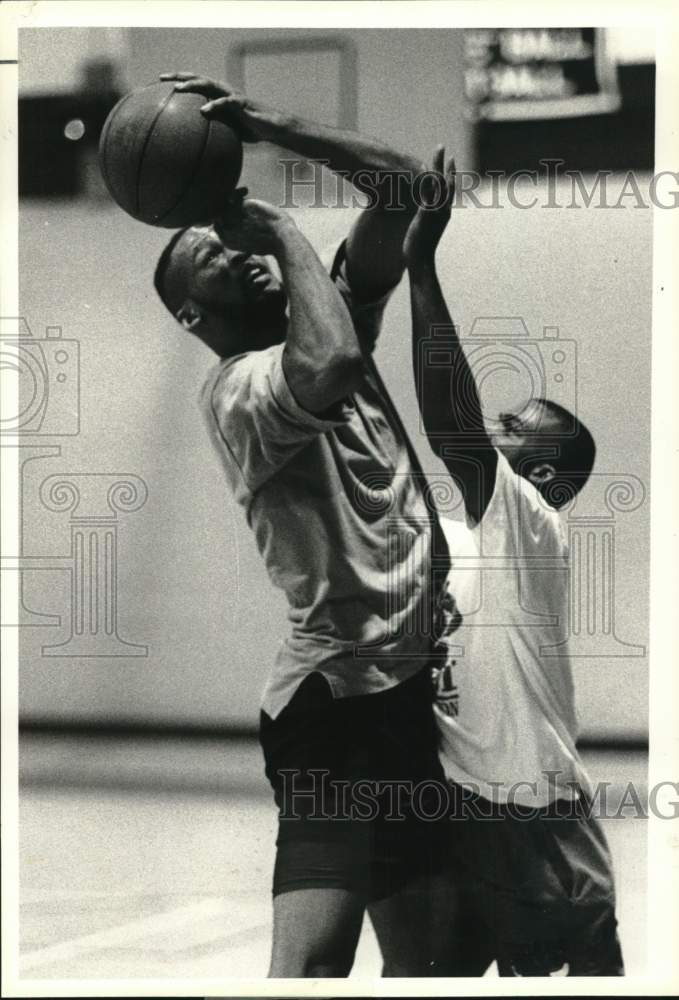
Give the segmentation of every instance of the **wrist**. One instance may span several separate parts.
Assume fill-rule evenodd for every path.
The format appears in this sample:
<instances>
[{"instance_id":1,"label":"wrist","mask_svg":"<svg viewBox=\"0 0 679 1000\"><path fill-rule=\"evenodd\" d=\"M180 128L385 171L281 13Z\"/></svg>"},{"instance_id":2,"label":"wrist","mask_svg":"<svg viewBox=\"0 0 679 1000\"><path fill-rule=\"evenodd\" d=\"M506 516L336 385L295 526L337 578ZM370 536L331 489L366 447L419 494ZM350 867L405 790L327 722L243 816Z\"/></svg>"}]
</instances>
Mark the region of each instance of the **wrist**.
<instances>
[{"instance_id":1,"label":"wrist","mask_svg":"<svg viewBox=\"0 0 679 1000\"><path fill-rule=\"evenodd\" d=\"M297 247L300 242L306 243L306 240L291 217L286 215L275 222L272 228L272 254L278 258L284 258Z\"/></svg>"},{"instance_id":2,"label":"wrist","mask_svg":"<svg viewBox=\"0 0 679 1000\"><path fill-rule=\"evenodd\" d=\"M295 120L291 114L267 106L250 103L250 112L257 121L257 132L260 139L279 145L285 145L285 140L296 133Z\"/></svg>"}]
</instances>

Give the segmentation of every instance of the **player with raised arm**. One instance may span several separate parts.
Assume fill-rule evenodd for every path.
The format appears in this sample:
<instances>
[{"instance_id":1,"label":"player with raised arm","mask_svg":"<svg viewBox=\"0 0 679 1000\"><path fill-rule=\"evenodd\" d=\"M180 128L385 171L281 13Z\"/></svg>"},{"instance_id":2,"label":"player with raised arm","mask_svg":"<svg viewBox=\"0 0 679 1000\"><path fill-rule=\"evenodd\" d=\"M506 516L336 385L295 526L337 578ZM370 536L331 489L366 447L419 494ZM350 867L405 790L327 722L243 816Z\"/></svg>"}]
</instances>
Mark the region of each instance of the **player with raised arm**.
<instances>
[{"instance_id":1,"label":"player with raised arm","mask_svg":"<svg viewBox=\"0 0 679 1000\"><path fill-rule=\"evenodd\" d=\"M467 523L446 522L452 566L443 607L443 640L448 650L447 664L436 672L435 712L440 736L440 759L455 795L458 821L451 843L456 875L467 873L466 934L476 950L466 974L481 974L494 958L502 975L622 975L623 965L616 930L614 887L610 856L601 828L591 814L590 785L577 750L572 672L567 650L568 590L568 551L557 509L582 488L592 468L595 451L592 435L573 415L544 399L532 399L522 414L502 414L497 432L487 431L477 386L441 291L435 265L435 252L451 215L456 173L452 159L444 170L444 151L436 150L433 172L422 188L423 201L403 241L412 302L412 350L418 401L429 443L462 493Z\"/></svg>"},{"instance_id":2,"label":"player with raised arm","mask_svg":"<svg viewBox=\"0 0 679 1000\"><path fill-rule=\"evenodd\" d=\"M364 913L367 907L382 950L385 975L443 975L449 971L444 909L452 904L441 877L443 824L420 821L407 794L396 806L380 793L371 804L352 800L358 785L396 789L444 778L437 755L429 675L434 646L430 578L433 538L441 529L424 502L413 452L371 358L386 302L403 274L402 243L416 206L410 195L401 205L387 204L395 174L405 179L406 194L422 168L420 162L356 133L311 123L252 101L223 84L185 73L163 75L180 89L205 95L204 115L227 120L246 141L267 140L351 176L372 177L374 196L334 254L328 275L310 244L284 211L240 193L214 226L185 229L173 236L157 265L155 284L161 298L182 326L214 350L220 359L204 386L203 405L209 429L235 496L244 510L273 583L287 594L291 627L264 693L260 730L266 768L279 810L271 976L302 977L346 976L351 968ZM276 277L267 258L276 259L283 281ZM389 545L395 529L400 545Z\"/></svg>"}]
</instances>

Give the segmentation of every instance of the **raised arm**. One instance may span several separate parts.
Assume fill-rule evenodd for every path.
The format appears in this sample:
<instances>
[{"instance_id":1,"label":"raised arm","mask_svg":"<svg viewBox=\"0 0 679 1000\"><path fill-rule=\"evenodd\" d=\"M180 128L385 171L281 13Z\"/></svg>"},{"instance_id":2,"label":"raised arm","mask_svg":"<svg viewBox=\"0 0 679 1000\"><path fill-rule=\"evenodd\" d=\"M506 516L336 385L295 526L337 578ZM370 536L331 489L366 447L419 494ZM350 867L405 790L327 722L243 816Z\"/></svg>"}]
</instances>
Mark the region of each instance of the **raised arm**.
<instances>
[{"instance_id":1,"label":"raised arm","mask_svg":"<svg viewBox=\"0 0 679 1000\"><path fill-rule=\"evenodd\" d=\"M480 521L491 497L495 481L497 456L485 429L476 382L461 345L440 287L435 264L436 249L450 218L455 179L455 167L452 158L444 171L444 152L442 146L435 152L433 167L438 179L432 175L422 188L423 203L407 230L403 250L410 281L412 321L412 356L418 402L428 440L434 453L441 458L461 489L468 514L475 521Z\"/></svg>"},{"instance_id":2,"label":"raised arm","mask_svg":"<svg viewBox=\"0 0 679 1000\"><path fill-rule=\"evenodd\" d=\"M378 140L364 136L354 131L335 128L303 119L256 102L233 89L229 84L182 72L162 74L162 79L176 82L176 89L201 93L209 100L201 110L206 116L222 120L237 127L244 141L266 140L326 165L352 182L358 190L368 195L368 206L353 225L347 240L347 276L354 295L361 301L371 301L379 298L398 283L403 273L402 243L416 207L412 194L415 178L425 169L418 158L396 152Z\"/></svg>"},{"instance_id":3,"label":"raised arm","mask_svg":"<svg viewBox=\"0 0 679 1000\"><path fill-rule=\"evenodd\" d=\"M290 308L290 317L283 353L283 366L287 382L299 404L312 413L321 414L352 392L362 375L363 358L350 315L344 301L311 246L286 212L259 200L235 197L223 217L215 222L215 229L225 245L244 252L271 254L277 259L282 272Z\"/></svg>"}]
</instances>

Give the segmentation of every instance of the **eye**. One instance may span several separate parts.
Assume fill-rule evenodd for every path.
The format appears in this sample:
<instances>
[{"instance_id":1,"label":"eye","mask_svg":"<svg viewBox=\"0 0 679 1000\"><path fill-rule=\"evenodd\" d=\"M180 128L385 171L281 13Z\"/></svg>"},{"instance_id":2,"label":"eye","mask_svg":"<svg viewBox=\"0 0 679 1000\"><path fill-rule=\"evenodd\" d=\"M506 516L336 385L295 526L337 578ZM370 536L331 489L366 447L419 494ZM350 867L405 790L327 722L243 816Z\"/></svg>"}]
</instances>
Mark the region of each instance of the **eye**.
<instances>
[{"instance_id":1,"label":"eye","mask_svg":"<svg viewBox=\"0 0 679 1000\"><path fill-rule=\"evenodd\" d=\"M523 432L523 424L521 418L513 414L503 415L502 419L505 430L509 433L513 433L517 434Z\"/></svg>"},{"instance_id":2,"label":"eye","mask_svg":"<svg viewBox=\"0 0 679 1000\"><path fill-rule=\"evenodd\" d=\"M199 266L204 267L210 264L211 262L221 251L215 247L209 247L201 250L198 260Z\"/></svg>"}]
</instances>

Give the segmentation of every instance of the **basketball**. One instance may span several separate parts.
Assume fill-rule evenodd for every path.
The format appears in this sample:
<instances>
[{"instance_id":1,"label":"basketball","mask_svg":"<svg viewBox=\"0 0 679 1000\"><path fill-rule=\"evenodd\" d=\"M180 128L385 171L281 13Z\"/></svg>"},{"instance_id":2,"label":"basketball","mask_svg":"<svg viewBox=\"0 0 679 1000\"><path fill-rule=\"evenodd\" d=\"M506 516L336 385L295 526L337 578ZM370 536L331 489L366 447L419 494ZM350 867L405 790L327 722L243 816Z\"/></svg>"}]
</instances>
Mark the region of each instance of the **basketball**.
<instances>
[{"instance_id":1,"label":"basketball","mask_svg":"<svg viewBox=\"0 0 679 1000\"><path fill-rule=\"evenodd\" d=\"M206 119L199 110L207 101L201 94L175 91L173 82L159 82L133 91L122 98L111 111L102 129L99 145L100 168L108 190L119 206L136 219L155 226L177 228L212 221L224 208L226 198L237 185L242 165L242 144L236 132L224 123Z\"/></svg>"}]
</instances>

